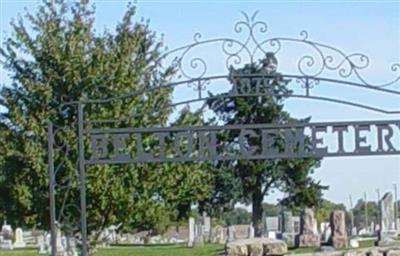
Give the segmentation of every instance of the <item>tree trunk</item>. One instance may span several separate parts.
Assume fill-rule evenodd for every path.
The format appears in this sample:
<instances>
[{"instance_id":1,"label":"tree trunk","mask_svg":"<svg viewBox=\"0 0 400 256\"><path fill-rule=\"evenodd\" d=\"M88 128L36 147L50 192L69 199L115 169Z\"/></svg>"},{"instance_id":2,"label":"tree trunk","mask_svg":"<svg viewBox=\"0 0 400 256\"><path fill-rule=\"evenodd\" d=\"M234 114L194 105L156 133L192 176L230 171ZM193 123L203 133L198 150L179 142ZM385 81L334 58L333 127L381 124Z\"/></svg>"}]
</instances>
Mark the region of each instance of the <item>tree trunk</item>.
<instances>
[{"instance_id":1,"label":"tree trunk","mask_svg":"<svg viewBox=\"0 0 400 256\"><path fill-rule=\"evenodd\" d=\"M263 199L261 182L260 182L259 178L257 178L256 185L256 187L252 196L252 222L253 224L255 237L261 237L263 233L263 225L262 218L263 214L262 203Z\"/></svg>"}]
</instances>

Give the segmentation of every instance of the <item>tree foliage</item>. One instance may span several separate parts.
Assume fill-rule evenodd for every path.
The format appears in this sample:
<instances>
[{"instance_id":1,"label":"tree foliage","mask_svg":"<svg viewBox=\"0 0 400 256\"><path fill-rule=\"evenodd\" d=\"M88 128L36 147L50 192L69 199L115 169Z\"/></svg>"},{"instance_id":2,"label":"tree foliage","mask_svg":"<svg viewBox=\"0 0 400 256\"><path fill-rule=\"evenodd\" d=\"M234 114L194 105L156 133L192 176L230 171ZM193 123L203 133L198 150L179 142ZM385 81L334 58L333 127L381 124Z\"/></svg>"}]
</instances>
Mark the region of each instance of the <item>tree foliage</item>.
<instances>
[{"instance_id":1,"label":"tree foliage","mask_svg":"<svg viewBox=\"0 0 400 256\"><path fill-rule=\"evenodd\" d=\"M252 221L255 226L256 236L260 236L262 229L261 219L263 215L262 204L264 197L274 189L281 191L286 194L286 198L281 202L285 205L291 207L317 204L322 196L321 190L325 188L312 179L310 175L319 164L319 159L305 158L304 159L274 160L261 160L249 161L245 160L219 163L218 168L224 172L217 176L219 184L216 188L219 192L215 192L220 198L227 194L226 198L233 198L237 202L252 204ZM213 99L208 101L208 106L225 125L246 124L284 124L298 122L308 122L309 118L302 120L292 118L284 109L284 100L291 91L286 87L287 82L272 66L277 65L277 60L273 54L267 53L266 57L258 63L248 64L238 69L231 68L230 75L230 82L240 85L240 80L234 80L236 75L240 76L263 75L271 77L267 85L264 85L265 95L249 97L245 96L229 97L229 92L224 94L222 98ZM238 131L232 130L227 137L233 150L237 149ZM281 151L286 150L278 135L275 139L274 147ZM256 91L257 83L254 79L250 82L248 91ZM256 144L253 138L248 138L249 144ZM231 189L235 185L235 190Z\"/></svg>"},{"instance_id":2,"label":"tree foliage","mask_svg":"<svg viewBox=\"0 0 400 256\"><path fill-rule=\"evenodd\" d=\"M136 117L115 121L115 127L142 127L165 126L173 110L170 106L172 89L164 87L152 90L156 87L165 85L174 73L171 67L162 68L159 59L163 44L147 23L134 22L135 7L130 5L114 31L97 32L94 28L95 9L86 1L75 2L61 1L43 1L35 13L28 12L11 23L13 34L6 39L0 51L1 63L10 75L11 84L4 85L0 93L0 104L7 110L1 115L0 202L1 210L12 225L45 228L49 228L47 149L47 120L51 120L55 127L56 144L69 145L69 151L60 145L55 151L55 163L57 171L56 182L69 188L57 193L57 210L61 209L65 200L65 211L70 213L71 223L79 223L75 208L80 203L76 168L77 155L76 150L76 106L62 103L90 99L108 98L134 92L132 96L104 103L84 106L85 119L92 120L112 118L132 115ZM111 165L91 166L86 169L87 202L89 233L98 235L99 231L111 224L122 223L125 229L155 229L157 224L185 217L190 211L191 204L208 196L208 176L200 164L183 165L179 164L137 164L133 165ZM176 122L182 124L189 124L198 121L198 114L185 110ZM149 145L151 141L145 139L144 144ZM158 111L151 114L152 108Z\"/></svg>"}]
</instances>

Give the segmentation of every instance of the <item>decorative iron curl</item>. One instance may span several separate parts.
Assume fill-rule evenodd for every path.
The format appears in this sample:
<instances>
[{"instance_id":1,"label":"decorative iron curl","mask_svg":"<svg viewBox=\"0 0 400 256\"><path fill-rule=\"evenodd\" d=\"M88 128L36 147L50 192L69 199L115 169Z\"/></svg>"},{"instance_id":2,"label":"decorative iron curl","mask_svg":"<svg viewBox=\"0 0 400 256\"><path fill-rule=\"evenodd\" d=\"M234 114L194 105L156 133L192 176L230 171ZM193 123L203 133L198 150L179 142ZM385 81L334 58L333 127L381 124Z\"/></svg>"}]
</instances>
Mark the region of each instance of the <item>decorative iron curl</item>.
<instances>
[{"instance_id":1,"label":"decorative iron curl","mask_svg":"<svg viewBox=\"0 0 400 256\"><path fill-rule=\"evenodd\" d=\"M196 32L193 36L193 43L172 50L163 54L159 59L163 59L168 56L177 55L171 63L176 69L179 74L177 78L182 78L190 80L203 78L209 75L208 61L204 56L194 54L195 50L202 46L213 44L220 45L224 60L223 62L228 72L232 66L248 64L254 64L268 52L276 54L281 53L283 45L289 43L306 46L308 50L298 57L297 66L297 72L303 76L312 77L317 77L328 71L334 72L341 78L354 78L367 87L386 87L394 84L400 80L400 63L393 64L390 70L396 75L393 79L384 83L371 83L360 73L369 67L370 63L369 57L361 53L352 53L348 54L337 48L329 45L309 40L309 33L305 30L300 31L299 38L288 38L284 37L266 38L268 33L269 28L266 22L257 19L258 11L251 15L242 12L244 18L234 24L233 31L238 37L226 37L210 39L203 39L202 34ZM215 58L211 61L215 62Z\"/></svg>"}]
</instances>

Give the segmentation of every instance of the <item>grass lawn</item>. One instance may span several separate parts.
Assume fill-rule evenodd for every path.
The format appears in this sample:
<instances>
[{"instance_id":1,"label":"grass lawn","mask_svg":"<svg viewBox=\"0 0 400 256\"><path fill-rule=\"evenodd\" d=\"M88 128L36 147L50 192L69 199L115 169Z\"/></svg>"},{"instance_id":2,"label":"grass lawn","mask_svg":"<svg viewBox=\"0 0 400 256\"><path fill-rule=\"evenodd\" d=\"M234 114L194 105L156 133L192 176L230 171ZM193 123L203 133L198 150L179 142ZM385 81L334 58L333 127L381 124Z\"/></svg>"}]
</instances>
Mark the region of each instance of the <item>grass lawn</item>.
<instances>
[{"instance_id":1,"label":"grass lawn","mask_svg":"<svg viewBox=\"0 0 400 256\"><path fill-rule=\"evenodd\" d=\"M94 256L215 256L223 251L223 245L213 244L209 244L205 246L200 248L188 248L183 245L164 245L132 246L117 246L105 249L99 250ZM27 249L25 250L0 251L0 256L37 256L37 249Z\"/></svg>"}]
</instances>

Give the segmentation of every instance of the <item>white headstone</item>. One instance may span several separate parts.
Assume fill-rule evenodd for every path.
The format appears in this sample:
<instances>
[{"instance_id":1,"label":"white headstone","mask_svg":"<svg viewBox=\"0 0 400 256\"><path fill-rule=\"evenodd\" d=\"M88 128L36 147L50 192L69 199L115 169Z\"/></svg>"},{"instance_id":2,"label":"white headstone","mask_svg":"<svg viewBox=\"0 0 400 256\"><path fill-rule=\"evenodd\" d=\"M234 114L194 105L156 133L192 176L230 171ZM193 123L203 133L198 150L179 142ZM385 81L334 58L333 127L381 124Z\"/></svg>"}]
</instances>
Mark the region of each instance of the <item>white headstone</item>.
<instances>
[{"instance_id":1,"label":"white headstone","mask_svg":"<svg viewBox=\"0 0 400 256\"><path fill-rule=\"evenodd\" d=\"M351 248L359 248L359 243L357 239L350 239L349 243Z\"/></svg>"},{"instance_id":2,"label":"white headstone","mask_svg":"<svg viewBox=\"0 0 400 256\"><path fill-rule=\"evenodd\" d=\"M4 240L12 240L13 235L13 231L11 225L8 225L5 221L1 229L1 233L3 237Z\"/></svg>"},{"instance_id":3,"label":"white headstone","mask_svg":"<svg viewBox=\"0 0 400 256\"><path fill-rule=\"evenodd\" d=\"M193 247L194 243L195 235L195 219L192 217L190 217L189 220L189 232L188 245L189 247Z\"/></svg>"},{"instance_id":4,"label":"white headstone","mask_svg":"<svg viewBox=\"0 0 400 256\"><path fill-rule=\"evenodd\" d=\"M319 234L318 229L318 225L316 220L314 223L313 221L313 233L315 234Z\"/></svg>"},{"instance_id":5,"label":"white headstone","mask_svg":"<svg viewBox=\"0 0 400 256\"><path fill-rule=\"evenodd\" d=\"M209 216L205 215L203 216L204 226L204 232L206 233L210 233L211 231L211 218Z\"/></svg>"},{"instance_id":6,"label":"white headstone","mask_svg":"<svg viewBox=\"0 0 400 256\"><path fill-rule=\"evenodd\" d=\"M228 229L228 241L234 241L236 238L236 231L234 226L229 226Z\"/></svg>"},{"instance_id":7,"label":"white headstone","mask_svg":"<svg viewBox=\"0 0 400 256\"><path fill-rule=\"evenodd\" d=\"M0 249L7 250L11 250L15 249L13 247L12 240L6 239L4 239L0 241Z\"/></svg>"},{"instance_id":8,"label":"white headstone","mask_svg":"<svg viewBox=\"0 0 400 256\"><path fill-rule=\"evenodd\" d=\"M322 237L324 242L327 243L329 240L331 236L331 229L329 225L329 223L325 228L322 234L324 235Z\"/></svg>"},{"instance_id":9,"label":"white headstone","mask_svg":"<svg viewBox=\"0 0 400 256\"><path fill-rule=\"evenodd\" d=\"M38 238L38 254L48 254L47 245L46 247L45 239L44 235L40 235Z\"/></svg>"},{"instance_id":10,"label":"white headstone","mask_svg":"<svg viewBox=\"0 0 400 256\"><path fill-rule=\"evenodd\" d=\"M268 233L267 237L272 239L276 239L276 232L274 231L268 231Z\"/></svg>"},{"instance_id":11,"label":"white headstone","mask_svg":"<svg viewBox=\"0 0 400 256\"><path fill-rule=\"evenodd\" d=\"M267 232L270 231L278 231L279 229L279 218L277 217L266 217L266 226Z\"/></svg>"},{"instance_id":12,"label":"white headstone","mask_svg":"<svg viewBox=\"0 0 400 256\"><path fill-rule=\"evenodd\" d=\"M15 241L13 246L15 247L13 248L22 248L26 247L26 245L23 238L23 232L21 228L17 228L15 232Z\"/></svg>"},{"instance_id":13,"label":"white headstone","mask_svg":"<svg viewBox=\"0 0 400 256\"><path fill-rule=\"evenodd\" d=\"M352 233L351 231L352 236L357 236L357 229L358 228L354 227L352 229Z\"/></svg>"},{"instance_id":14,"label":"white headstone","mask_svg":"<svg viewBox=\"0 0 400 256\"><path fill-rule=\"evenodd\" d=\"M63 248L65 252L66 256L78 256L77 248L75 239L70 237L65 237L67 236L63 237L62 242Z\"/></svg>"},{"instance_id":15,"label":"white headstone","mask_svg":"<svg viewBox=\"0 0 400 256\"><path fill-rule=\"evenodd\" d=\"M13 232L12 227L9 225L7 225L6 221L5 221L2 227L1 232L0 249L9 250L13 250L13 242L12 244Z\"/></svg>"},{"instance_id":16,"label":"white headstone","mask_svg":"<svg viewBox=\"0 0 400 256\"><path fill-rule=\"evenodd\" d=\"M248 238L254 238L255 234L255 230L254 229L253 224L251 224L248 229Z\"/></svg>"}]
</instances>

